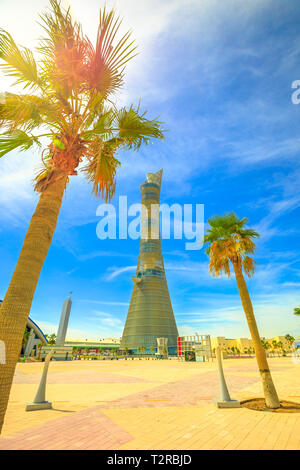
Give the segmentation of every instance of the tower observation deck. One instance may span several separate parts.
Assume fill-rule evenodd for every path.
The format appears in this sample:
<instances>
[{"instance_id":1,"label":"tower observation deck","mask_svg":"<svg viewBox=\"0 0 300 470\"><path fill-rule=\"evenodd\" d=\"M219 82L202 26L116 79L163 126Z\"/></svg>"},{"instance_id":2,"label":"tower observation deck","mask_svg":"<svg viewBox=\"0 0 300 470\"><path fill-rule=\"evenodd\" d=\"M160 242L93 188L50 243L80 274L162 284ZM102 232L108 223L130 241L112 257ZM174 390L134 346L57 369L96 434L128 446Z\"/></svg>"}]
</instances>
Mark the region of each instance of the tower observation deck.
<instances>
[{"instance_id":1,"label":"tower observation deck","mask_svg":"<svg viewBox=\"0 0 300 470\"><path fill-rule=\"evenodd\" d=\"M178 334L167 284L161 247L159 213L160 193L162 174L162 170L156 173L147 173L145 182L141 186L142 209L141 214L141 233L140 248L136 276L132 278L134 285L126 321L121 342L121 348L135 349L141 347L157 347L157 338L168 338L168 347L176 347Z\"/></svg>"}]
</instances>

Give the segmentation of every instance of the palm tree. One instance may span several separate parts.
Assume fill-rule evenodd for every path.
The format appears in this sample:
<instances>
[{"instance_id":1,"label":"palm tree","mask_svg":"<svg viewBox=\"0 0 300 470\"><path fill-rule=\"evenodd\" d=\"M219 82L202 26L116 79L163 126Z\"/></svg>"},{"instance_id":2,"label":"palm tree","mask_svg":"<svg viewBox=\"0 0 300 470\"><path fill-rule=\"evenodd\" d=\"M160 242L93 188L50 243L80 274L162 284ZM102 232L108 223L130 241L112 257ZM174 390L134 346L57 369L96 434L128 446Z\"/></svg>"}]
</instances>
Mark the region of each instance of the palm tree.
<instances>
[{"instance_id":1,"label":"palm tree","mask_svg":"<svg viewBox=\"0 0 300 470\"><path fill-rule=\"evenodd\" d=\"M290 351L291 347L293 344L295 340L295 338L289 334L287 334L286 333L285 338L289 345L289 349Z\"/></svg>"},{"instance_id":2,"label":"palm tree","mask_svg":"<svg viewBox=\"0 0 300 470\"><path fill-rule=\"evenodd\" d=\"M57 337L54 333L50 335L45 335L47 339L49 345L55 345L56 343L56 339Z\"/></svg>"},{"instance_id":3,"label":"palm tree","mask_svg":"<svg viewBox=\"0 0 300 470\"><path fill-rule=\"evenodd\" d=\"M300 315L300 307L296 307L295 309L294 307L294 314L296 315Z\"/></svg>"},{"instance_id":4,"label":"palm tree","mask_svg":"<svg viewBox=\"0 0 300 470\"><path fill-rule=\"evenodd\" d=\"M272 340L272 344L274 352L274 356L275 355L275 351L278 349L278 345L277 340Z\"/></svg>"},{"instance_id":5,"label":"palm tree","mask_svg":"<svg viewBox=\"0 0 300 470\"><path fill-rule=\"evenodd\" d=\"M6 132L0 135L0 157L15 149L26 150L35 144L41 147L45 139L49 141L42 152L42 168L35 180L35 190L41 195L27 232L19 259L1 307L0 322L0 339L6 343L6 363L2 368L0 379L0 433L2 427L12 381L26 323L41 270L51 244L64 193L70 176L77 174L78 169L83 172L92 186L94 194L110 202L115 190L117 169L120 165L115 153L122 148L138 150L142 144L148 144L152 138L164 138L158 120L149 120L134 107L117 109L111 98L123 83L125 65L135 54L136 49L128 31L120 40L116 40L121 21L113 11L101 10L97 38L95 47L83 32L80 24L72 19L69 9L65 11L60 5L60 0L50 0L50 9L40 17L46 37L40 41L38 63L30 49L18 47L8 32L0 29L0 57L3 72L16 79L16 84L24 86L24 94L5 93L0 96L0 124Z\"/></svg>"},{"instance_id":6,"label":"palm tree","mask_svg":"<svg viewBox=\"0 0 300 470\"><path fill-rule=\"evenodd\" d=\"M38 359L40 359L41 350L44 345L44 344L45 343L41 342L37 344L37 348L39 351L38 355Z\"/></svg>"},{"instance_id":7,"label":"palm tree","mask_svg":"<svg viewBox=\"0 0 300 470\"><path fill-rule=\"evenodd\" d=\"M255 270L255 261L249 255L255 253L255 242L252 240L260 235L253 230L244 228L248 221L246 218L240 219L233 213L229 213L222 216L215 216L208 220L209 227L203 241L209 245L206 251L209 256L209 270L212 275L220 276L223 273L229 277L231 273L230 268L230 263L232 264L235 275L242 304L246 317L251 335L258 365L261 376L267 408L277 408L281 406L273 383L268 364L265 351L262 345L255 318L251 301L243 273L251 277Z\"/></svg>"},{"instance_id":8,"label":"palm tree","mask_svg":"<svg viewBox=\"0 0 300 470\"><path fill-rule=\"evenodd\" d=\"M269 350L271 347L271 345L267 340L265 344L266 346L266 350Z\"/></svg>"},{"instance_id":9,"label":"palm tree","mask_svg":"<svg viewBox=\"0 0 300 470\"><path fill-rule=\"evenodd\" d=\"M29 338L30 336L30 331L26 328L23 335L22 346L24 348L24 352L25 354L25 349Z\"/></svg>"},{"instance_id":10,"label":"palm tree","mask_svg":"<svg viewBox=\"0 0 300 470\"><path fill-rule=\"evenodd\" d=\"M278 341L277 346L279 350L278 356L279 354L280 356L280 351L283 352L283 343L280 341Z\"/></svg>"}]
</instances>

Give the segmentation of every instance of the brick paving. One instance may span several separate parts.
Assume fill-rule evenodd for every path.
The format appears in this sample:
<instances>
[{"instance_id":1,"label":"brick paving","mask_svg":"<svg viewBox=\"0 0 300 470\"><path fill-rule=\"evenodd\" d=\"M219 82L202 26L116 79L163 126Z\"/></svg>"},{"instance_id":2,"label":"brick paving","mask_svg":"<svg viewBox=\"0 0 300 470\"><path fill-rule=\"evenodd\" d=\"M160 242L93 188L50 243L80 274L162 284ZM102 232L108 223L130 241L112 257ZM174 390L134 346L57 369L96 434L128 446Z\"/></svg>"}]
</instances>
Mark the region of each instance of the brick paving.
<instances>
[{"instance_id":1,"label":"brick paving","mask_svg":"<svg viewBox=\"0 0 300 470\"><path fill-rule=\"evenodd\" d=\"M127 377L129 376L100 371L93 372L82 370L79 375L77 371L55 372L49 375L47 382L49 384L87 384L118 383L134 383L149 382L148 380L141 378ZM20 384L39 384L41 373L23 374L16 370L13 383Z\"/></svg>"},{"instance_id":2,"label":"brick paving","mask_svg":"<svg viewBox=\"0 0 300 470\"><path fill-rule=\"evenodd\" d=\"M43 366L38 363L18 364L0 444L0 449L169 449L300 449L300 414L284 414L257 412L243 408L237 409L217 409L211 402L212 397L218 396L219 390L216 363L179 363L175 361L76 361L50 364L47 389L47 398L53 401L53 410L25 412L25 403L28 397L34 395ZM254 359L229 359L224 362L225 375L231 396L238 399L262 396L262 387ZM270 364L275 384L281 398L300 402L300 364L293 364L290 358L270 358Z\"/></svg>"},{"instance_id":3,"label":"brick paving","mask_svg":"<svg viewBox=\"0 0 300 470\"><path fill-rule=\"evenodd\" d=\"M154 388L124 397L117 403L111 403L101 406L107 408L125 408L146 407L169 406L192 405L200 405L206 401L210 401L214 397L218 395L219 387L218 375L214 372L206 372L195 376L161 385ZM226 376L227 384L231 394L233 394L241 389L241 378L228 374ZM242 382L244 388L259 381L259 378L251 377L245 377Z\"/></svg>"},{"instance_id":4,"label":"brick paving","mask_svg":"<svg viewBox=\"0 0 300 470\"><path fill-rule=\"evenodd\" d=\"M130 435L102 413L100 411L97 406L79 412L75 412L70 415L39 425L35 427L24 430L0 439L0 449L8 449L13 450L22 449L47 450L53 448L59 450L67 448L86 449L114 449L132 439Z\"/></svg>"}]
</instances>

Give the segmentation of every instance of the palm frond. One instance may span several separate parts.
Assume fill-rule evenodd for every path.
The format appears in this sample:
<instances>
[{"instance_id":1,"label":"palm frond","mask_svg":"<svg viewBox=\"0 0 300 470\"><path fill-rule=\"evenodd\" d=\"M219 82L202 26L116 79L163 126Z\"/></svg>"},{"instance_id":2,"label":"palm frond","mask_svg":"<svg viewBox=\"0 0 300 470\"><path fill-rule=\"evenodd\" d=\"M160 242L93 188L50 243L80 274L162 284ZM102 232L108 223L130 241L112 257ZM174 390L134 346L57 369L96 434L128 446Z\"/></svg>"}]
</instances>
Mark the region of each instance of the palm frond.
<instances>
[{"instance_id":1,"label":"palm frond","mask_svg":"<svg viewBox=\"0 0 300 470\"><path fill-rule=\"evenodd\" d=\"M16 78L15 84L23 83L24 88L29 87L40 86L41 83L38 74L37 65L31 51L27 48L23 47L22 50L18 48L11 35L0 27L0 57L4 62L4 64L0 64L0 66L6 75L12 77Z\"/></svg>"},{"instance_id":2,"label":"palm frond","mask_svg":"<svg viewBox=\"0 0 300 470\"><path fill-rule=\"evenodd\" d=\"M43 56L42 65L43 63L41 76L44 80L49 82L52 88L56 90L59 95L67 100L71 95L73 90L80 89L83 83L86 79L89 46L89 42L83 37L81 26L78 22L72 20L70 9L64 10L61 7L61 2L54 0L50 0L51 8L51 13L47 12L40 16L42 23L41 25L47 34L47 37L43 38L38 49Z\"/></svg>"},{"instance_id":3,"label":"palm frond","mask_svg":"<svg viewBox=\"0 0 300 470\"><path fill-rule=\"evenodd\" d=\"M83 139L92 140L99 137L103 140L109 140L113 135L112 125L114 117L114 113L110 110L103 109L103 114L99 115L97 120L94 124L92 128L81 133L81 136Z\"/></svg>"},{"instance_id":4,"label":"palm frond","mask_svg":"<svg viewBox=\"0 0 300 470\"><path fill-rule=\"evenodd\" d=\"M111 110L105 109L105 102L104 98L102 94L94 90L91 94L86 105L86 107L85 112L86 116L83 122L82 127L83 129L88 130L93 124L96 119Z\"/></svg>"},{"instance_id":5,"label":"palm frond","mask_svg":"<svg viewBox=\"0 0 300 470\"><path fill-rule=\"evenodd\" d=\"M115 116L116 125L118 129L118 136L123 141L127 148L136 150L139 149L142 144L148 144L151 138L156 138L163 139L164 137L161 127L161 123L157 120L149 120L145 118L146 113L139 115L138 111L131 106L128 111L126 108L122 108L118 111L116 111Z\"/></svg>"},{"instance_id":6,"label":"palm frond","mask_svg":"<svg viewBox=\"0 0 300 470\"><path fill-rule=\"evenodd\" d=\"M9 134L0 134L0 157L17 148L21 151L24 151L28 149L35 143L40 145L37 137L27 135L24 131L16 129L18 130L11 131Z\"/></svg>"},{"instance_id":7,"label":"palm frond","mask_svg":"<svg viewBox=\"0 0 300 470\"><path fill-rule=\"evenodd\" d=\"M115 180L117 168L122 164L114 157L114 155L117 149L120 144L117 140L113 139L104 143L101 139L95 139L90 142L88 150L89 156L89 162L82 170L86 175L88 180L93 186L93 193L98 197L102 197L107 201L111 200L115 192L116 180Z\"/></svg>"},{"instance_id":8,"label":"palm frond","mask_svg":"<svg viewBox=\"0 0 300 470\"><path fill-rule=\"evenodd\" d=\"M107 11L105 7L102 11L100 9L100 19L95 50L90 42L90 57L88 69L88 87L99 91L105 97L109 94L117 90L123 83L123 69L125 64L136 55L134 53L137 47L133 45L135 41L130 41L131 32L129 31L121 37L114 47L113 43L123 20L118 17L116 19L114 10Z\"/></svg>"},{"instance_id":9,"label":"palm frond","mask_svg":"<svg viewBox=\"0 0 300 470\"><path fill-rule=\"evenodd\" d=\"M48 100L47 98L34 95L19 95L10 93L6 93L4 98L0 103L0 125L7 126L9 130L13 130L17 128L22 129L26 131L30 131L35 128L42 125L57 125L57 124L61 118L62 111L62 107Z\"/></svg>"},{"instance_id":10,"label":"palm frond","mask_svg":"<svg viewBox=\"0 0 300 470\"><path fill-rule=\"evenodd\" d=\"M244 257L242 261L244 272L250 277L254 274L255 270L255 265L256 263L251 257L247 256L245 257Z\"/></svg>"}]
</instances>

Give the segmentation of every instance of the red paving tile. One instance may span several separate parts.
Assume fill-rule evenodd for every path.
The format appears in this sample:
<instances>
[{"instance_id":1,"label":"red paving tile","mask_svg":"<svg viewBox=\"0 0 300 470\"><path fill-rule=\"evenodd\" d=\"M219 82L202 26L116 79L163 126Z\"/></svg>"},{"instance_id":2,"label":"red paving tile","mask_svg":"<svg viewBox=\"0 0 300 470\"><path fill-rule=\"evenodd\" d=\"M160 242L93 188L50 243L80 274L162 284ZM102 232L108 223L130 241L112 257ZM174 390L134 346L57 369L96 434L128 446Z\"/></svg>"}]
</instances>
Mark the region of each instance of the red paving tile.
<instances>
[{"instance_id":1,"label":"red paving tile","mask_svg":"<svg viewBox=\"0 0 300 470\"><path fill-rule=\"evenodd\" d=\"M99 406L102 408L127 408L146 407L167 406L198 405L207 403L204 399L210 399L214 397L219 389L219 381L218 374L214 372L207 372L184 379L180 381L172 382L158 386L145 391L140 392L121 398L118 403L107 403ZM237 392L261 380L255 377L241 377L230 375L230 372L226 374L226 379L230 394L233 396Z\"/></svg>"},{"instance_id":2,"label":"red paving tile","mask_svg":"<svg viewBox=\"0 0 300 470\"><path fill-rule=\"evenodd\" d=\"M114 449L132 440L132 436L121 428L111 420L101 413L97 406L86 410L82 411L18 432L7 437L0 438L0 450L11 449L15 450L20 449L42 449L40 450L55 449L60 450L66 448L66 444L69 448L96 449L94 450ZM90 432L92 427L93 433Z\"/></svg>"},{"instance_id":3,"label":"red paving tile","mask_svg":"<svg viewBox=\"0 0 300 470\"><path fill-rule=\"evenodd\" d=\"M271 374L272 372L281 371L287 371L288 369L293 367L293 365L292 363L290 367L284 366L274 366L270 365ZM241 367L243 366L230 366L228 369L228 373L232 372L237 373L243 373L245 372L245 368ZM247 367L246 372L249 373L258 372L258 367L256 363L250 366L247 363Z\"/></svg>"},{"instance_id":4,"label":"red paving tile","mask_svg":"<svg viewBox=\"0 0 300 470\"><path fill-rule=\"evenodd\" d=\"M66 372L49 372L47 380L47 384L94 384L117 383L146 383L150 382L150 380L113 373L98 371L80 371L80 375L77 371L70 371ZM40 381L41 373L25 374L17 370L16 371L13 382L15 384L38 384Z\"/></svg>"}]
</instances>

